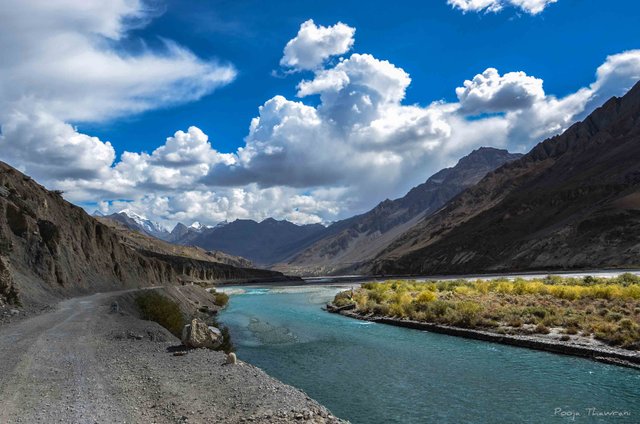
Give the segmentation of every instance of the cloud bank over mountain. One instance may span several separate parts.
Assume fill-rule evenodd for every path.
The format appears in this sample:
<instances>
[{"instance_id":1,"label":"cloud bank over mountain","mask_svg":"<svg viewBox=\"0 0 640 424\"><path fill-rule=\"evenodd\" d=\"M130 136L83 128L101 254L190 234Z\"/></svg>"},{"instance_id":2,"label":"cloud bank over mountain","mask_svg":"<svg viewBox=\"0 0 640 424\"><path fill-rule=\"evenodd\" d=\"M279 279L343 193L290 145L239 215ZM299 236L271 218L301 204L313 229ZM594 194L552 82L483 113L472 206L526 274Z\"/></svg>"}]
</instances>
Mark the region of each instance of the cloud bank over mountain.
<instances>
[{"instance_id":1,"label":"cloud bank over mountain","mask_svg":"<svg viewBox=\"0 0 640 424\"><path fill-rule=\"evenodd\" d=\"M386 197L397 197L478 146L492 146L522 152L544 138L555 135L592 110L605 97L622 94L640 78L640 50L632 50L609 56L596 72L593 83L561 98L545 92L543 80L520 70L487 69L451 88L459 101L449 102L436 99L426 104L409 104L404 100L412 77L398 65L364 52L352 52L356 29L340 22L331 26L316 25L311 19L302 24L297 34L286 44L280 63L297 91L295 100L278 94L260 106L242 146L235 151L221 152L215 146L215 140L195 126L179 130L151 152L124 152L118 157L110 143L80 132L67 122L93 122L196 99L233 80L236 72L232 65L202 60L185 48L166 40L162 49L127 53L117 44L134 28L152 18L139 1L119 1L107 7L89 1L84 8L74 9L75 16L47 11L53 22L44 26L45 12L35 33L26 31L33 23L19 3L0 6L12 17L10 27L17 46L2 46L12 59L0 64L2 95L0 110L0 157L44 182L48 187L64 190L69 201L97 204L104 213L127 208L161 222L179 221L212 223L239 218L263 219L270 216L300 223L327 222L367 209ZM512 2L534 12L543 2ZM66 53L57 50L56 38L68 40ZM32 54L18 55L18 46ZM74 19L80 24L68 26L67 19ZM51 40L41 46L37 39ZM467 2L479 5L491 2Z\"/></svg>"}]
</instances>

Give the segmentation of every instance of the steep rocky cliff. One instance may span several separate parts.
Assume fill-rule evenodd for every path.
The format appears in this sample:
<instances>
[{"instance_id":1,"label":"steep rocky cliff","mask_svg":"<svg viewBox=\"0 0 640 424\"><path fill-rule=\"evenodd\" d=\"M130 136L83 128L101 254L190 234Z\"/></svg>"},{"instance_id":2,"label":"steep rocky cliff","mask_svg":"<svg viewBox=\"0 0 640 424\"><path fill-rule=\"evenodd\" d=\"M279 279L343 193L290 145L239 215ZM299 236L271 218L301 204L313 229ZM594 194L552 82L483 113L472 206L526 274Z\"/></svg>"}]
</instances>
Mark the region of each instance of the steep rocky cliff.
<instances>
[{"instance_id":1,"label":"steep rocky cliff","mask_svg":"<svg viewBox=\"0 0 640 424\"><path fill-rule=\"evenodd\" d=\"M419 223L400 237L363 270L375 273L427 274L442 273L470 273L499 270L563 269L640 266L640 83L621 98L612 98L583 121L574 125L561 135L545 140L520 159L499 168L454 199L436 214Z\"/></svg>"},{"instance_id":2,"label":"steep rocky cliff","mask_svg":"<svg viewBox=\"0 0 640 424\"><path fill-rule=\"evenodd\" d=\"M225 280L229 279L250 280L273 280L283 277L277 272L236 267L204 258L174 255L167 252L138 249L124 242L116 231L86 214L84 210L65 201L59 193L49 191L7 164L0 162L0 302L28 302L49 303L51 298L119 288L178 283L185 280Z\"/></svg>"}]
</instances>

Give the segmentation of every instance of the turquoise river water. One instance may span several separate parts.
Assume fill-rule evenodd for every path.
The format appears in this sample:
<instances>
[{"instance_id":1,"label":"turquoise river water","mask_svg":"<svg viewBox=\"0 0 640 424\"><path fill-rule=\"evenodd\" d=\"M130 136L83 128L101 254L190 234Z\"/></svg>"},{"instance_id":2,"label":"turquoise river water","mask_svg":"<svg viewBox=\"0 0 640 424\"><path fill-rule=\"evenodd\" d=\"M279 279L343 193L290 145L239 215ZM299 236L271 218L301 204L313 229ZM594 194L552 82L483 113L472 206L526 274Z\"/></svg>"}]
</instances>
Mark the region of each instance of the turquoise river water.
<instances>
[{"instance_id":1,"label":"turquoise river water","mask_svg":"<svg viewBox=\"0 0 640 424\"><path fill-rule=\"evenodd\" d=\"M334 414L355 424L396 423L640 423L640 371L598 363L589 360L402 328L358 321L322 311L321 307L335 295L340 288L325 286L279 288L240 288L224 289L231 294L230 306L220 315L220 321L229 327L240 359L257 366L284 382L299 388L330 409Z\"/></svg>"}]
</instances>

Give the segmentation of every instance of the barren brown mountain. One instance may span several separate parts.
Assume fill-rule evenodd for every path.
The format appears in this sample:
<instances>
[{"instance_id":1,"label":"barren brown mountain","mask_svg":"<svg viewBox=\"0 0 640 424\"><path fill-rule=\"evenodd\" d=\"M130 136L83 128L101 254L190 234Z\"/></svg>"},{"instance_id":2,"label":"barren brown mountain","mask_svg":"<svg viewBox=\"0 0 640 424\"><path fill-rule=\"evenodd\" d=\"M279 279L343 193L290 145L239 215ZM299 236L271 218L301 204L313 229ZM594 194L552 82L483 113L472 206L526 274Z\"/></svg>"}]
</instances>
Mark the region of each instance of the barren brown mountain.
<instances>
[{"instance_id":1,"label":"barren brown mountain","mask_svg":"<svg viewBox=\"0 0 640 424\"><path fill-rule=\"evenodd\" d=\"M442 169L423 183L413 188L402 198L383 201L373 209L363 214L334 223L324 231L321 238L305 249L297 253L286 262L273 268L296 274L319 274L348 273L362 263L374 257L395 239L425 217L435 212L458 193L476 183L489 172L508 162L519 158L521 154L512 154L505 150L483 147L460 159L454 167Z\"/></svg>"},{"instance_id":2,"label":"barren brown mountain","mask_svg":"<svg viewBox=\"0 0 640 424\"><path fill-rule=\"evenodd\" d=\"M562 134L540 143L521 159L507 164L490 173L476 185L460 194L436 214L419 223L400 237L363 269L369 272L391 274L473 273L490 271L630 267L640 266L640 84L636 84L623 98L612 98L583 121L575 124Z\"/></svg>"},{"instance_id":3,"label":"barren brown mountain","mask_svg":"<svg viewBox=\"0 0 640 424\"><path fill-rule=\"evenodd\" d=\"M280 280L283 276L278 272L232 266L227 264L248 265L240 259L218 254L186 249L171 251L163 244L149 242L149 238L132 238L89 216L84 210L65 201L60 193L49 191L7 164L0 162L0 302L52 304L54 298L113 289L175 283L194 280L223 281Z\"/></svg>"}]
</instances>

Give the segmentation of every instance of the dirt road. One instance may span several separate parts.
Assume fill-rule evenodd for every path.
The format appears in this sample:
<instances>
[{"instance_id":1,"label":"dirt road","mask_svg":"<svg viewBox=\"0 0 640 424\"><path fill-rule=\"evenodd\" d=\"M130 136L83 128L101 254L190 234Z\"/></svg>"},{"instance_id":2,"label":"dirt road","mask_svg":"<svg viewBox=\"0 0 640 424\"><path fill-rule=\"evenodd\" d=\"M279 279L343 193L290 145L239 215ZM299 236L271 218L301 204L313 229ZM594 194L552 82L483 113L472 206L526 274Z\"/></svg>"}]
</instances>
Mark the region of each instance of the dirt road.
<instances>
[{"instance_id":1,"label":"dirt road","mask_svg":"<svg viewBox=\"0 0 640 424\"><path fill-rule=\"evenodd\" d=\"M0 423L115 423L216 422L225 423L250 421L257 422L337 422L327 410L298 390L273 379L257 368L244 363L234 366L225 365L224 353L201 350L191 351L187 356L172 356L172 348L179 344L175 338L155 323L139 320L127 314L111 314L109 308L112 299L124 292L113 292L65 300L54 311L0 328Z\"/></svg>"}]
</instances>

